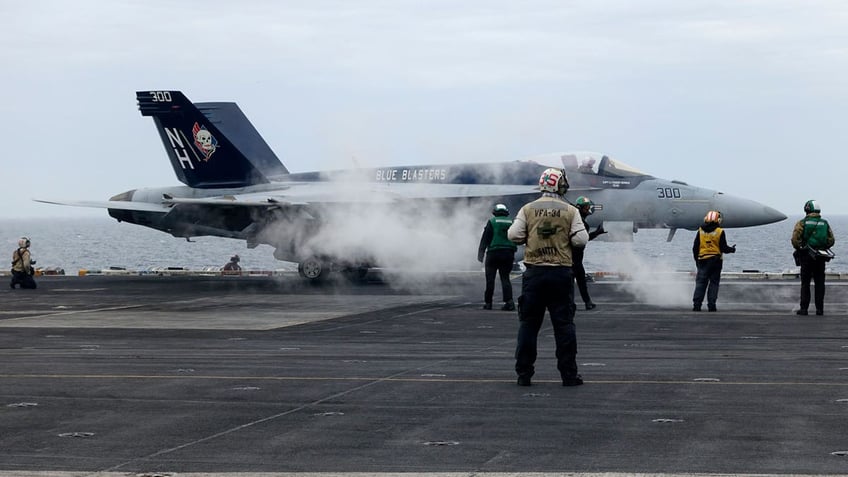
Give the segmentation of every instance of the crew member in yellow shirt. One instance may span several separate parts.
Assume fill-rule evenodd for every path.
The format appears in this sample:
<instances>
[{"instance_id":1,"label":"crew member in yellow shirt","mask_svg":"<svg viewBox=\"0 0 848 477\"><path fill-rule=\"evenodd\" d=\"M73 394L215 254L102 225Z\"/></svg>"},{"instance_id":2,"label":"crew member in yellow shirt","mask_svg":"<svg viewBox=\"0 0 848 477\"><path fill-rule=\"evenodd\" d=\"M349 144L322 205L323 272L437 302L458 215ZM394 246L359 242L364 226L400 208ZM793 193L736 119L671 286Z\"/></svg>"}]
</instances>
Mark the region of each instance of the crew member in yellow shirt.
<instances>
[{"instance_id":1,"label":"crew member in yellow shirt","mask_svg":"<svg viewBox=\"0 0 848 477\"><path fill-rule=\"evenodd\" d=\"M710 210L705 216L704 223L699 229L695 237L693 247L693 254L697 268L696 283L693 298L693 311L701 311L702 303L706 293L708 311L713 312L717 311L716 305L723 263L722 253L735 253L737 247L727 245L726 236L723 230L720 226L722 219L720 212Z\"/></svg>"}]
</instances>

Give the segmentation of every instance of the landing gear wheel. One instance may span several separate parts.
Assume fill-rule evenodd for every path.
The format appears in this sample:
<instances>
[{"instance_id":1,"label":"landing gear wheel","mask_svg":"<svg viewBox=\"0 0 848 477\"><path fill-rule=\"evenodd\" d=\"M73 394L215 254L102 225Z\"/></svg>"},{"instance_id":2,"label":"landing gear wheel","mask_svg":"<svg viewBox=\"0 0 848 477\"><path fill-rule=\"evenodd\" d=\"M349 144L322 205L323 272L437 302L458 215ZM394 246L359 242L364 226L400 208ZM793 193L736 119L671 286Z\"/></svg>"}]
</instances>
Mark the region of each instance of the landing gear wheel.
<instances>
[{"instance_id":1,"label":"landing gear wheel","mask_svg":"<svg viewBox=\"0 0 848 477\"><path fill-rule=\"evenodd\" d=\"M329 264L322 261L316 257L309 257L298 264L298 271L300 276L310 280L310 281L317 282L324 279L327 275L329 271Z\"/></svg>"}]
</instances>

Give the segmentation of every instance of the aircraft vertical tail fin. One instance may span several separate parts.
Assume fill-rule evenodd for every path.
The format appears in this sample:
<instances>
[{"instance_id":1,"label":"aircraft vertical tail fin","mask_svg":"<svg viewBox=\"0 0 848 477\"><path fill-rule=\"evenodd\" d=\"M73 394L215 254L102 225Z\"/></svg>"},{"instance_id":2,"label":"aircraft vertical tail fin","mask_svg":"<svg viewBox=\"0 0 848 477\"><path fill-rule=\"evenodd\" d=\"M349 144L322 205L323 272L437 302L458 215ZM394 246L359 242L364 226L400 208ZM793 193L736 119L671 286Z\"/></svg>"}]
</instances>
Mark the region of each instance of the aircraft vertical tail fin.
<instances>
[{"instance_id":1,"label":"aircraft vertical tail fin","mask_svg":"<svg viewBox=\"0 0 848 477\"><path fill-rule=\"evenodd\" d=\"M195 107L219 129L250 161L256 167L267 177L282 175L290 173L236 103L232 102L194 102Z\"/></svg>"},{"instance_id":2,"label":"aircraft vertical tail fin","mask_svg":"<svg viewBox=\"0 0 848 477\"><path fill-rule=\"evenodd\" d=\"M179 91L162 91L141 91L136 93L139 109L142 115L153 117L161 139L179 180L190 187L212 188L240 187L269 182L267 178L233 143L219 128Z\"/></svg>"}]
</instances>

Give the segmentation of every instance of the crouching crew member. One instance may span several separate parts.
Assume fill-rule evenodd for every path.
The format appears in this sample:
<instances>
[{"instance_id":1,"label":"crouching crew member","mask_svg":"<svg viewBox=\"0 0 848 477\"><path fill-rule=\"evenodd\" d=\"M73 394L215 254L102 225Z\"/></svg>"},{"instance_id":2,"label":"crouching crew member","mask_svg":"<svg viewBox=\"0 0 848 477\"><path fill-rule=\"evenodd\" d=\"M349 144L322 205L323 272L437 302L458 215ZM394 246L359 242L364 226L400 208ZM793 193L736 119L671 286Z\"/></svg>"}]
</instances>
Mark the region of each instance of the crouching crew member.
<instances>
[{"instance_id":1,"label":"crouching crew member","mask_svg":"<svg viewBox=\"0 0 848 477\"><path fill-rule=\"evenodd\" d=\"M704 218L704 223L699 229L695 237L693 247L693 255L696 263L697 271L695 288L693 296L693 311L701 311L703 299L706 293L708 305L708 311L713 312L717 311L716 305L719 289L723 261L722 253L735 253L736 247L727 245L725 233L719 226L722 219L719 211L709 211Z\"/></svg>"},{"instance_id":2,"label":"crouching crew member","mask_svg":"<svg viewBox=\"0 0 848 477\"><path fill-rule=\"evenodd\" d=\"M478 261L485 263L485 273L486 285L484 293L484 309L491 310L494 291L495 274L500 274L503 303L502 310L511 311L515 309L512 286L510 280L510 273L513 267L514 257L517 247L507 236L507 231L513 222L509 217L509 209L503 204L496 204L492 210L493 217L488 220L483 232L478 249Z\"/></svg>"},{"instance_id":3,"label":"crouching crew member","mask_svg":"<svg viewBox=\"0 0 848 477\"><path fill-rule=\"evenodd\" d=\"M239 266L240 258L237 254L230 258L229 262L225 264L222 270L225 271L241 271L242 269L240 265Z\"/></svg>"},{"instance_id":4,"label":"crouching crew member","mask_svg":"<svg viewBox=\"0 0 848 477\"><path fill-rule=\"evenodd\" d=\"M33 266L36 261L31 259L31 253L29 249L31 244L30 239L26 237L22 237L18 242L18 248L12 253L12 265L11 272L12 276L10 285L13 290L18 284L23 289L33 289L38 288L33 278L34 272Z\"/></svg>"},{"instance_id":5,"label":"crouching crew member","mask_svg":"<svg viewBox=\"0 0 848 477\"><path fill-rule=\"evenodd\" d=\"M577 345L573 303L572 248L585 246L589 239L578 210L562 198L569 186L564 171L550 167L542 173L539 183L542 194L540 198L523 206L517 214L508 234L509 239L519 244L526 244L524 259L526 270L523 275L521 294L518 300L519 326L515 356L516 360L515 368L520 386L529 386L535 371L534 365L537 357L537 340L546 309L549 311L555 338L557 365L564 386L575 386L583 383L576 364Z\"/></svg>"}]
</instances>

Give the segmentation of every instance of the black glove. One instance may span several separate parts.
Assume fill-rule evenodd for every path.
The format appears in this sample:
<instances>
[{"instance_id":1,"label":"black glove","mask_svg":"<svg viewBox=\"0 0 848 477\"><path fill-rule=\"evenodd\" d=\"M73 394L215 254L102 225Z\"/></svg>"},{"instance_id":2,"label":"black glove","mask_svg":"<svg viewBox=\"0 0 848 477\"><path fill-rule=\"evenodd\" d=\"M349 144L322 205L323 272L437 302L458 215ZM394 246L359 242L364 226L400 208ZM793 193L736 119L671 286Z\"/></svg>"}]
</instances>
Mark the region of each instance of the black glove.
<instances>
[{"instance_id":1,"label":"black glove","mask_svg":"<svg viewBox=\"0 0 848 477\"><path fill-rule=\"evenodd\" d=\"M731 251L727 253L735 253L736 251L736 246L735 244L729 248L731 249Z\"/></svg>"},{"instance_id":2,"label":"black glove","mask_svg":"<svg viewBox=\"0 0 848 477\"><path fill-rule=\"evenodd\" d=\"M607 233L604 228L603 225L599 225L596 230L596 234L598 235L602 234Z\"/></svg>"}]
</instances>

